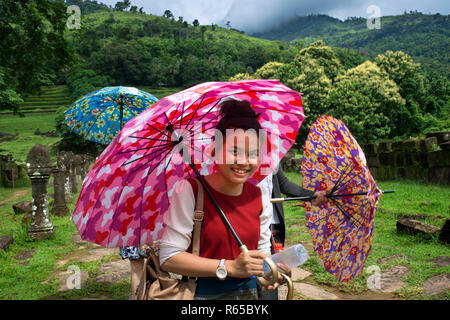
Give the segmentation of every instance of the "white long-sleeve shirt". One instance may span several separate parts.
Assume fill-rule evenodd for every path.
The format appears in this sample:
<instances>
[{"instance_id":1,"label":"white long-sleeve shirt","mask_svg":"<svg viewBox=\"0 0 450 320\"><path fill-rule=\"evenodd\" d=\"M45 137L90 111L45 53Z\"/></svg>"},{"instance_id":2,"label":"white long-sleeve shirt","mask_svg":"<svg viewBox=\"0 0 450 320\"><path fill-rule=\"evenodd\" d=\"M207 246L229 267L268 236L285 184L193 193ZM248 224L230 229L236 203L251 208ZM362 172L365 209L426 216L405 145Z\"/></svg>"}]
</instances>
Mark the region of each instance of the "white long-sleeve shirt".
<instances>
[{"instance_id":1,"label":"white long-sleeve shirt","mask_svg":"<svg viewBox=\"0 0 450 320\"><path fill-rule=\"evenodd\" d=\"M175 188L168 211L164 217L164 222L166 226L165 231L161 239L159 256L161 266L169 258L176 254L187 250L191 242L193 227L194 223L193 218L195 207L195 197L190 183L186 180L182 180ZM272 218L272 205L270 202L270 197L264 189L260 187L262 195L261 199L263 208L260 217L260 238L258 242L258 251L270 254L271 242L270 243L271 233L270 227Z\"/></svg>"}]
</instances>

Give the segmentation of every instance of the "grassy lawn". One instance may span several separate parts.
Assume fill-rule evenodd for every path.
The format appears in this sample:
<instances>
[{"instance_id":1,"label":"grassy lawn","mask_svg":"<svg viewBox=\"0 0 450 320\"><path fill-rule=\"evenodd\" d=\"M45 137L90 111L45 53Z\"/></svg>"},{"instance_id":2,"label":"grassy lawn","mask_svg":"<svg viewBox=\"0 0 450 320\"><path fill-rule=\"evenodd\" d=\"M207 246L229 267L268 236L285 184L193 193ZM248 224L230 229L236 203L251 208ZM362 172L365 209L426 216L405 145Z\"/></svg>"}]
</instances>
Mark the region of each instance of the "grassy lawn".
<instances>
[{"instance_id":1,"label":"grassy lawn","mask_svg":"<svg viewBox=\"0 0 450 320\"><path fill-rule=\"evenodd\" d=\"M39 143L47 147L56 142L61 138L55 137L47 137L33 134L38 128L40 132L46 132L55 130L55 113L44 113L42 114L28 114L24 117L22 117L11 115L2 115L0 118L0 132L3 132L11 134L19 133L18 137L11 141L6 141L0 142L0 149L4 149L5 151L0 152L2 154L12 154L14 159L18 160L17 162L24 164L28 153L35 144Z\"/></svg>"},{"instance_id":2,"label":"grassy lawn","mask_svg":"<svg viewBox=\"0 0 450 320\"><path fill-rule=\"evenodd\" d=\"M427 239L410 235L397 234L396 229L397 218L407 214L425 214L430 217L423 222L442 227L446 218L450 218L449 211L450 187L444 186L427 185L409 181L382 181L377 183L382 190L395 190L395 194L384 194L380 199L374 223L374 237L372 249L366 261L365 267L376 265L382 270L386 269L395 265L407 265L411 272L402 280L408 283L406 287L396 292L397 297L403 299L431 299L431 297L424 294L421 288L427 279L435 275L450 273L450 266L437 268L433 264L426 261L439 256L450 256L450 246L439 243L437 238ZM330 286L340 292L357 295L369 292L366 283L366 279L370 274L364 273L348 283L340 283L330 274L326 271L317 255L312 250L308 250L310 258L302 267L312 272L313 276L308 282ZM303 207L294 207L294 203L287 202L285 206L285 216L287 220L287 226L293 226L287 230L287 244L304 243L312 242L305 222L305 213ZM301 175L292 171L285 173L291 181L301 184ZM377 260L394 255L402 255L407 257L392 260L378 265ZM450 299L450 291L443 296L439 298Z\"/></svg>"},{"instance_id":3,"label":"grassy lawn","mask_svg":"<svg viewBox=\"0 0 450 320\"><path fill-rule=\"evenodd\" d=\"M51 216L51 220L55 227L54 235L47 239L35 241L27 238L28 226L22 223L23 214L15 215L11 205L17 202L32 199L30 185L26 186L26 181L19 181L24 186L13 189L0 188L0 235L10 235L15 239L7 252L0 251L0 299L9 300L73 299L106 297L117 300L129 298L129 280L126 279L113 285L106 286L101 283L96 283L92 280L99 274L99 264L121 259L118 253L106 256L97 261L89 261L81 262L75 260L81 256L86 255L94 247L90 242L84 249L72 241L72 237L78 233L74 224L71 220L71 215L63 217ZM69 266L79 266L81 271L87 271L89 275L87 282L80 290L71 290L64 292L58 292L60 286L59 273L67 271ZM78 194L74 194L74 201L67 205L72 213ZM24 194L19 197L4 201L15 194ZM31 252L32 257L21 259L27 252ZM49 184L48 192L53 194L53 189ZM50 199L50 210L52 201Z\"/></svg>"}]
</instances>

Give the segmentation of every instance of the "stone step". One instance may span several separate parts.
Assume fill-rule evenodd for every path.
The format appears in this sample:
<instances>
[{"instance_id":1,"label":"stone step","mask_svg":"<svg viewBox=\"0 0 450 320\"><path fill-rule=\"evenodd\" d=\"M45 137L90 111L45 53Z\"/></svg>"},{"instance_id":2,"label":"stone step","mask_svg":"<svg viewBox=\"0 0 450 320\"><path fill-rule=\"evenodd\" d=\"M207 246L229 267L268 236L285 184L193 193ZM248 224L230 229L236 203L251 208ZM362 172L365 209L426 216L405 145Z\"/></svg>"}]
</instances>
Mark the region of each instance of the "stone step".
<instances>
[{"instance_id":1,"label":"stone step","mask_svg":"<svg viewBox=\"0 0 450 320\"><path fill-rule=\"evenodd\" d=\"M308 284L302 283L294 283L294 292L300 293L302 295L308 298L316 300L334 300L338 299L338 296L323 289L319 287Z\"/></svg>"},{"instance_id":2,"label":"stone step","mask_svg":"<svg viewBox=\"0 0 450 320\"><path fill-rule=\"evenodd\" d=\"M416 235L417 234L428 235L432 235L440 231L440 228L422 222L417 220L404 218L406 219L397 220L397 225L396 225L398 234L399 233L408 233Z\"/></svg>"}]
</instances>

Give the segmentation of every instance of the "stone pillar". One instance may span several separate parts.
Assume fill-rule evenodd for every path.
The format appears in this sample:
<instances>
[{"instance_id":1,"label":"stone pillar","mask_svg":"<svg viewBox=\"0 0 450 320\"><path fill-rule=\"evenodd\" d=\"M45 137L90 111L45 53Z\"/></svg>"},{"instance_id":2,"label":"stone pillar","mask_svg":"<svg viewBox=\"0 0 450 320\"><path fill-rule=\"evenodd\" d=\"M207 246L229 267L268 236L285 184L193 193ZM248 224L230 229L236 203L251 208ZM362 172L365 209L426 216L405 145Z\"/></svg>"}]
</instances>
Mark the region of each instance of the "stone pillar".
<instances>
[{"instance_id":1,"label":"stone pillar","mask_svg":"<svg viewBox=\"0 0 450 320\"><path fill-rule=\"evenodd\" d=\"M63 151L62 151L58 153L57 162L57 167L58 167L60 171L64 172L64 187L65 201L66 203L70 203L73 201L73 197L71 191L71 187L69 171L69 164L67 159L69 156L67 152Z\"/></svg>"},{"instance_id":2,"label":"stone pillar","mask_svg":"<svg viewBox=\"0 0 450 320\"><path fill-rule=\"evenodd\" d=\"M66 172L62 168L58 167L53 170L54 178L54 192L55 196L53 206L51 212L53 215L60 216L64 216L69 215L70 211L66 204L65 190Z\"/></svg>"},{"instance_id":3,"label":"stone pillar","mask_svg":"<svg viewBox=\"0 0 450 320\"><path fill-rule=\"evenodd\" d=\"M31 180L32 188L33 205L32 220L28 232L28 237L34 239L42 239L50 237L54 232L54 226L49 216L48 205L48 200L47 185L52 169L49 152L42 145L37 144L29 151L27 158L27 172Z\"/></svg>"},{"instance_id":4,"label":"stone pillar","mask_svg":"<svg viewBox=\"0 0 450 320\"><path fill-rule=\"evenodd\" d=\"M84 181L84 179L87 173L86 167L87 159L87 155L83 154L79 156L81 157L80 171L80 175L81 181Z\"/></svg>"},{"instance_id":5,"label":"stone pillar","mask_svg":"<svg viewBox=\"0 0 450 320\"><path fill-rule=\"evenodd\" d=\"M75 155L73 152L69 151L68 153L67 151L66 163L68 171L70 188L70 192L73 193L77 193L77 185L75 177L75 172L74 159Z\"/></svg>"},{"instance_id":6,"label":"stone pillar","mask_svg":"<svg viewBox=\"0 0 450 320\"><path fill-rule=\"evenodd\" d=\"M83 183L82 182L82 173L81 175L82 167L81 169L82 160L81 156L77 154L75 154L73 160L74 179L75 184L75 188L77 188L79 184Z\"/></svg>"},{"instance_id":7,"label":"stone pillar","mask_svg":"<svg viewBox=\"0 0 450 320\"><path fill-rule=\"evenodd\" d=\"M20 168L14 161L13 156L10 154L6 156L2 156L1 164L0 173L0 184L1 184L5 187L10 187L14 188L15 184L15 181L17 181L19 177L19 172Z\"/></svg>"}]
</instances>

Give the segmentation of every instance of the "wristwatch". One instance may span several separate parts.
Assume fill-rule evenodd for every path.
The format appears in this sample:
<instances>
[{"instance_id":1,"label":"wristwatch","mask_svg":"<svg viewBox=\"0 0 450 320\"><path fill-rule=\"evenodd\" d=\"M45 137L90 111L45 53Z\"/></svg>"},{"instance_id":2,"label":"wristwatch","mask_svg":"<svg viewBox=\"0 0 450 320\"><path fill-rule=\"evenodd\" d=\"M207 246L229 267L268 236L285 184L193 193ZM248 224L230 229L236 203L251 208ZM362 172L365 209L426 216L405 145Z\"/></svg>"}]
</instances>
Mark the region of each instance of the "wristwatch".
<instances>
[{"instance_id":1,"label":"wristwatch","mask_svg":"<svg viewBox=\"0 0 450 320\"><path fill-rule=\"evenodd\" d=\"M227 271L225 265L225 259L221 259L219 264L216 270L216 276L217 276L219 280L225 280L227 276Z\"/></svg>"}]
</instances>

